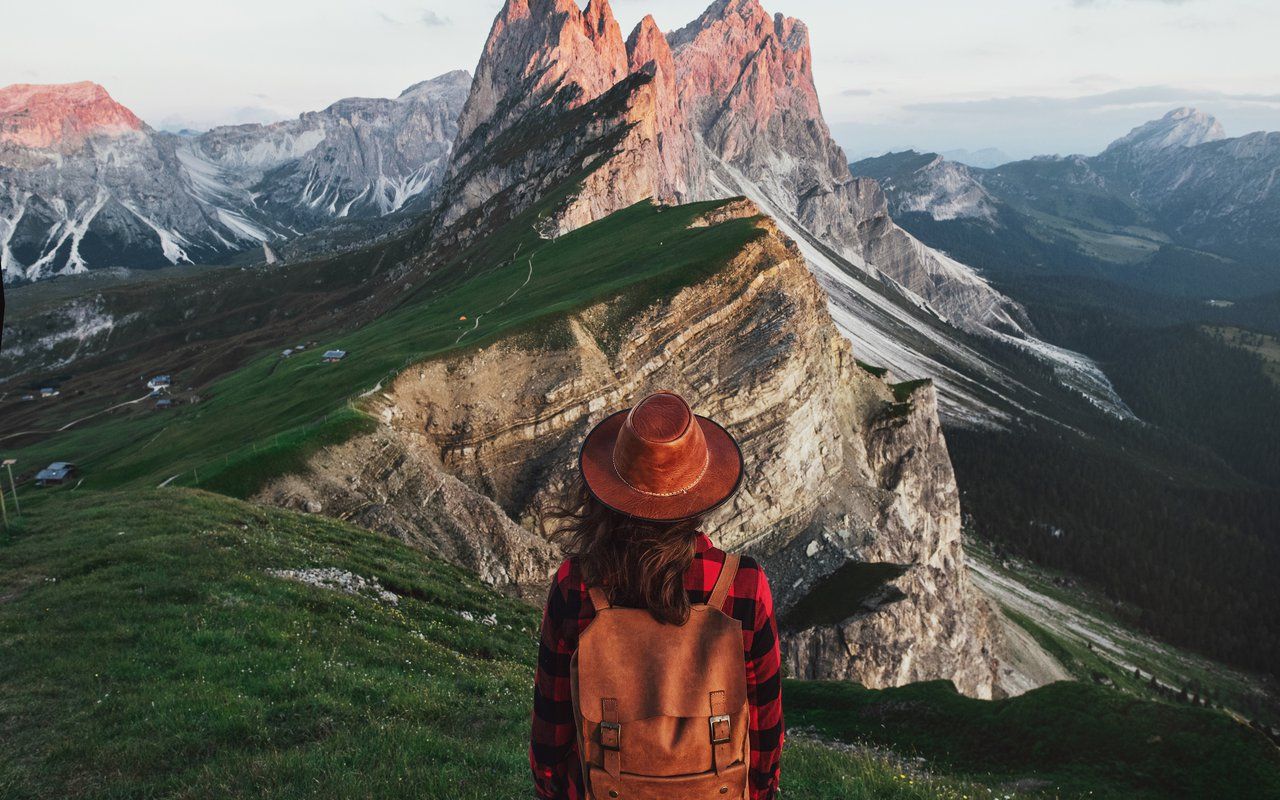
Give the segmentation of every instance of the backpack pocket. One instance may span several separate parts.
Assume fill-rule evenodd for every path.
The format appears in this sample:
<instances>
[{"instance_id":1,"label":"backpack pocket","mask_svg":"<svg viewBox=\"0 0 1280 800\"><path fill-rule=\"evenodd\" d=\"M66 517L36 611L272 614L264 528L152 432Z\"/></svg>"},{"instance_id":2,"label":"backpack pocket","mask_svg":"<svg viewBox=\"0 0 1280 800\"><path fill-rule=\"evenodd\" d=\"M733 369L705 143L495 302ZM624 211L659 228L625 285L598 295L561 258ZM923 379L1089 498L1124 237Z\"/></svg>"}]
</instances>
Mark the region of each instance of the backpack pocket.
<instances>
[{"instance_id":1,"label":"backpack pocket","mask_svg":"<svg viewBox=\"0 0 1280 800\"><path fill-rule=\"evenodd\" d=\"M663 777L646 776L622 772L616 780L604 770L594 766L590 767L589 780L591 800L741 800L746 797L747 765L739 762L721 770L718 774L714 771L694 775Z\"/></svg>"}]
</instances>

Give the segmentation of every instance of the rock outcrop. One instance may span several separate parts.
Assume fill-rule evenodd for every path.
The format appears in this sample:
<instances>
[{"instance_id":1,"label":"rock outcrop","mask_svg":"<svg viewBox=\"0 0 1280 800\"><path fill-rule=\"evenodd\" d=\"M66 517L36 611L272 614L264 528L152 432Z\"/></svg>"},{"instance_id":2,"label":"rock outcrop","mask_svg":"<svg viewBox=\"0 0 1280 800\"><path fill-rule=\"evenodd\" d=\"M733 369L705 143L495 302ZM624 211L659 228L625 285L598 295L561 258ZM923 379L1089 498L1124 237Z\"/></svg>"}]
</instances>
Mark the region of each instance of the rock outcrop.
<instances>
[{"instance_id":1,"label":"rock outcrop","mask_svg":"<svg viewBox=\"0 0 1280 800\"><path fill-rule=\"evenodd\" d=\"M757 554L766 563L783 610L802 597L827 574L848 561L891 561L908 567L898 584L904 597L876 612L850 608L851 617L832 629L800 631L786 641L794 674L857 679L874 686L925 678L949 678L967 694L990 697L997 684L997 662L990 656L992 615L969 588L960 554L958 498L930 387L919 387L908 400L899 400L890 386L857 365L850 345L835 329L822 291L797 248L766 218L759 218L760 233L718 273L619 320L608 302L560 318L546 335L509 337L488 346L410 367L372 401L370 410L385 422L378 432L315 456L307 473L277 482L262 499L354 520L421 543L498 584L532 595L542 592L556 552L537 533L541 509L559 496L572 472L580 438L605 414L656 388L674 389L728 427L745 447L747 472L743 490L709 522L708 530L721 545ZM743 200L699 222L706 225L759 214L754 205Z\"/></svg>"},{"instance_id":2,"label":"rock outcrop","mask_svg":"<svg viewBox=\"0 0 1280 800\"><path fill-rule=\"evenodd\" d=\"M838 623L803 626L787 634L786 662L790 676L808 679L849 679L875 689L946 676L965 692L988 698L1000 689L996 614L969 584L961 541L959 496L937 415L936 395L931 384L917 387L904 402L870 423L864 435L872 485L884 493L885 501L874 518L822 531L804 553L807 558L823 558L828 550L856 553L859 561L904 566L904 570ZM949 598L949 603L932 603L923 617L916 597Z\"/></svg>"}]
</instances>

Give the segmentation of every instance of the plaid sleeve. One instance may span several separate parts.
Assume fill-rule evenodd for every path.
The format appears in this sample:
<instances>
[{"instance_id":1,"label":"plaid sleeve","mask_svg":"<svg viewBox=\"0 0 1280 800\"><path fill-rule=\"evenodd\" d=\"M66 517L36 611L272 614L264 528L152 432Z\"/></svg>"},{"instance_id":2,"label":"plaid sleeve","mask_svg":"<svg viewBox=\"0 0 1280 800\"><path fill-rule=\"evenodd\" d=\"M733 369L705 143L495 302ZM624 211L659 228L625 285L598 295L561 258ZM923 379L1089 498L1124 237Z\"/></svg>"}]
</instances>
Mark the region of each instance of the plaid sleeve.
<instances>
[{"instance_id":1,"label":"plaid sleeve","mask_svg":"<svg viewBox=\"0 0 1280 800\"><path fill-rule=\"evenodd\" d=\"M749 776L751 800L773 800L778 794L780 766L784 737L782 708L779 642L771 592L765 572L756 565L754 592L754 623L746 655L748 697L750 708L750 755Z\"/></svg>"},{"instance_id":2,"label":"plaid sleeve","mask_svg":"<svg viewBox=\"0 0 1280 800\"><path fill-rule=\"evenodd\" d=\"M571 796L570 766L576 757L575 728L571 698L570 665L576 645L577 626L569 623L577 619L581 602L580 594L566 590L571 568L567 560L559 569L552 583L543 619L535 680L531 740L529 756L537 796L546 800L563 800Z\"/></svg>"}]
</instances>

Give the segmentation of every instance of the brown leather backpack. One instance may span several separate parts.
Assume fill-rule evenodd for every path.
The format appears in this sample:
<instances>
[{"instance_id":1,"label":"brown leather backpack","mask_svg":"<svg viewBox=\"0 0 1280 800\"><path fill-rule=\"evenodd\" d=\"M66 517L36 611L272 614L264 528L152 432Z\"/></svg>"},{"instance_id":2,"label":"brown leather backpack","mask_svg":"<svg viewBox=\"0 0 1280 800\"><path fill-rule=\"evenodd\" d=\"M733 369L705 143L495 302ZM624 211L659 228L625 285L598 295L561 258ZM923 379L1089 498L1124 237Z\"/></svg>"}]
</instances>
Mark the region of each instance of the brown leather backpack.
<instances>
[{"instance_id":1,"label":"brown leather backpack","mask_svg":"<svg viewBox=\"0 0 1280 800\"><path fill-rule=\"evenodd\" d=\"M692 606L689 619L681 627L659 622L646 610L611 606L600 587L588 590L597 615L583 632L571 663L572 694L584 782L591 800L738 800L746 797L749 748L749 714L740 622L721 612L740 560L730 553L706 604Z\"/></svg>"}]
</instances>

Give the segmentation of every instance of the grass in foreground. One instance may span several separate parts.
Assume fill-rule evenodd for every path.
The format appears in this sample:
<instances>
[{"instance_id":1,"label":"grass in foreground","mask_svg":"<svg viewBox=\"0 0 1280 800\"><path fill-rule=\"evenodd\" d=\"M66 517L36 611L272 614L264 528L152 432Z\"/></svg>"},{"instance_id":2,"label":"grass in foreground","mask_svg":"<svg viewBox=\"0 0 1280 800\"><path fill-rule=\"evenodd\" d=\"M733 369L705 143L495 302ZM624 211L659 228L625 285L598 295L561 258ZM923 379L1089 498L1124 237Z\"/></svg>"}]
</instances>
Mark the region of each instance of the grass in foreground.
<instances>
[{"instance_id":1,"label":"grass in foreground","mask_svg":"<svg viewBox=\"0 0 1280 800\"><path fill-rule=\"evenodd\" d=\"M1280 752L1260 734L1216 712L1140 700L1100 687L1071 681L1053 684L1005 701L979 701L959 695L948 682L940 681L874 691L850 683L790 682L785 688L789 723L807 726L823 736L849 742L867 742L921 755L936 769L989 784L1035 781L1048 796L1139 799L1144 798L1258 798L1280 797Z\"/></svg>"},{"instance_id":2,"label":"grass in foreground","mask_svg":"<svg viewBox=\"0 0 1280 800\"><path fill-rule=\"evenodd\" d=\"M0 797L11 798L302 798L517 798L531 796L525 752L538 611L481 586L474 578L387 538L327 519L275 510L185 488L123 493L78 492L29 512L24 528L0 540L0 739ZM784 780L788 795L811 800L873 798L912 800L989 796L988 790L969 781L905 773L895 759L873 752L845 752L799 739L785 751ZM393 604L368 588L353 595L276 576L269 571L332 568L378 582L399 599Z\"/></svg>"}]
</instances>

